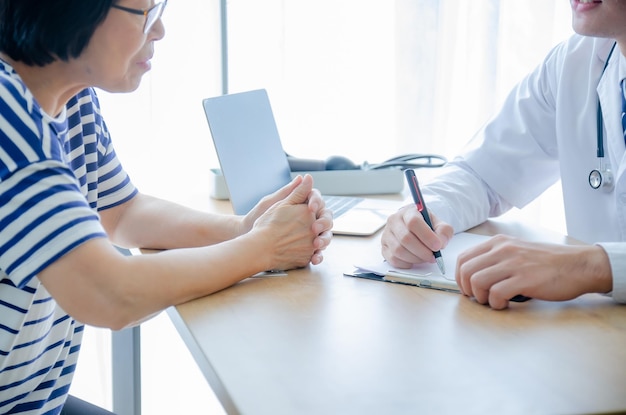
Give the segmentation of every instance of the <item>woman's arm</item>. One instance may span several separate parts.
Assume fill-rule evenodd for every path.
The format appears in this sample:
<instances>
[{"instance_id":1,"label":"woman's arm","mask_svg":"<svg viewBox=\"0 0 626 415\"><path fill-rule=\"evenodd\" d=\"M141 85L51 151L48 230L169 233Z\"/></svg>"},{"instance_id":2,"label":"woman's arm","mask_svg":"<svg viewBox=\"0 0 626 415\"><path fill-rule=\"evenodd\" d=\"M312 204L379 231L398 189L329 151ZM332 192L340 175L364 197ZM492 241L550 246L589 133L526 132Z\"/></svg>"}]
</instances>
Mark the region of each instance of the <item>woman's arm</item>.
<instances>
[{"instance_id":1,"label":"woman's arm","mask_svg":"<svg viewBox=\"0 0 626 415\"><path fill-rule=\"evenodd\" d=\"M307 204L312 190L312 179L295 181L295 187L285 199L274 204L255 221L251 231L235 238L209 246L190 248L172 249L156 254L127 257L120 254L106 238L93 239L79 246L47 267L37 276L63 309L76 319L88 324L118 329L138 323L147 317L168 307L216 292L258 272L270 269L290 269L308 265L315 253L324 248L330 240L328 230L318 233L314 224L329 221L325 213L320 220ZM194 214L190 214L189 218L173 219L162 218L164 223L159 223L157 212L172 214L169 209L143 208L132 213L148 212L147 216L155 221L153 228L145 229L135 224L129 225L133 231L125 230L121 234L129 235L135 232L141 236L128 239L154 242L156 246L165 247L192 241L201 244L203 237L189 232L185 236L178 226L191 230ZM224 226L213 216L206 221L226 229L233 225ZM150 221L142 217L137 221L144 226L150 226ZM129 215L116 221L118 227L130 219ZM170 240L159 245L159 238ZM321 239L323 246L318 246Z\"/></svg>"}]
</instances>

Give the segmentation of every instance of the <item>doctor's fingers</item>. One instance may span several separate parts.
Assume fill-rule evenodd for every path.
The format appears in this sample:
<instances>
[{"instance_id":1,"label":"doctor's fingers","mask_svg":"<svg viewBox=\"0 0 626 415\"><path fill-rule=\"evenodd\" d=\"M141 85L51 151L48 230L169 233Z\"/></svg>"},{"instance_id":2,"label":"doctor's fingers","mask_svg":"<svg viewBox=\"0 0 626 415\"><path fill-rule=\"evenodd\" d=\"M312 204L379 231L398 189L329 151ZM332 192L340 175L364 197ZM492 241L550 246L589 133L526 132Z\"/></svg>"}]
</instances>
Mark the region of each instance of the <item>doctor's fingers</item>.
<instances>
[{"instance_id":1,"label":"doctor's fingers","mask_svg":"<svg viewBox=\"0 0 626 415\"><path fill-rule=\"evenodd\" d=\"M394 247L382 240L381 248L381 252L384 259L393 267L403 269L411 268L414 263L424 262L418 259L411 259L416 257L403 247L398 245Z\"/></svg>"},{"instance_id":2,"label":"doctor's fingers","mask_svg":"<svg viewBox=\"0 0 626 415\"><path fill-rule=\"evenodd\" d=\"M535 278L525 272L519 272L519 268L512 268L510 263L500 262L488 268L475 273L470 279L473 296L478 303L483 304L487 304L492 308L496 310L501 310L509 307L510 301L523 302L531 298L541 298L532 294L537 291L538 286L541 282L541 278Z\"/></svg>"},{"instance_id":3,"label":"doctor's fingers","mask_svg":"<svg viewBox=\"0 0 626 415\"><path fill-rule=\"evenodd\" d=\"M463 293L474 298L479 304L488 304L495 309L502 309L508 307L508 300L517 294L508 295L505 293L516 291L513 287L515 284L515 278L505 264L500 263L496 263L471 273L468 278L462 277L463 282Z\"/></svg>"},{"instance_id":4,"label":"doctor's fingers","mask_svg":"<svg viewBox=\"0 0 626 415\"><path fill-rule=\"evenodd\" d=\"M405 212L412 207L415 211L414 205L407 205L390 215L384 228L381 237L381 252L383 256L392 266L402 268L409 268L417 259L402 243L406 244L407 239L417 238L411 234L405 221L404 216Z\"/></svg>"},{"instance_id":5,"label":"doctor's fingers","mask_svg":"<svg viewBox=\"0 0 626 415\"><path fill-rule=\"evenodd\" d=\"M515 257L517 249L515 245L515 239L504 235L497 235L484 242L468 249L460 254L457 259L455 274L456 280L463 294L474 297L481 303L486 304L488 297L488 292L491 286L497 282L510 277L511 273L516 271L511 265L510 259Z\"/></svg>"},{"instance_id":6,"label":"doctor's fingers","mask_svg":"<svg viewBox=\"0 0 626 415\"><path fill-rule=\"evenodd\" d=\"M452 227L444 222L439 221L435 215L430 215L433 228L430 227L420 212L415 209L409 209L403 212L403 219L408 230L417 237L421 244L428 248L431 252L441 250L447 245L448 241L452 235ZM407 242L411 242L410 237ZM413 250L409 248L412 252Z\"/></svg>"},{"instance_id":7,"label":"doctor's fingers","mask_svg":"<svg viewBox=\"0 0 626 415\"><path fill-rule=\"evenodd\" d=\"M409 268L414 264L426 262L435 262L433 251L424 245L418 237L410 231L404 223L400 223L396 221L390 221L384 229L381 239L381 249L383 257L394 267L403 268Z\"/></svg>"},{"instance_id":8,"label":"doctor's fingers","mask_svg":"<svg viewBox=\"0 0 626 415\"><path fill-rule=\"evenodd\" d=\"M463 294L470 297L475 297L470 279L479 271L491 264L489 257L484 257L484 255L492 249L492 243L491 239L487 241L470 248L462 252L458 255L455 270L455 278L458 286Z\"/></svg>"},{"instance_id":9,"label":"doctor's fingers","mask_svg":"<svg viewBox=\"0 0 626 415\"><path fill-rule=\"evenodd\" d=\"M449 224L438 219L438 218L435 214L431 214L431 218L434 232L438 236L441 243L441 249L444 249L452 238L454 234L454 228Z\"/></svg>"}]
</instances>

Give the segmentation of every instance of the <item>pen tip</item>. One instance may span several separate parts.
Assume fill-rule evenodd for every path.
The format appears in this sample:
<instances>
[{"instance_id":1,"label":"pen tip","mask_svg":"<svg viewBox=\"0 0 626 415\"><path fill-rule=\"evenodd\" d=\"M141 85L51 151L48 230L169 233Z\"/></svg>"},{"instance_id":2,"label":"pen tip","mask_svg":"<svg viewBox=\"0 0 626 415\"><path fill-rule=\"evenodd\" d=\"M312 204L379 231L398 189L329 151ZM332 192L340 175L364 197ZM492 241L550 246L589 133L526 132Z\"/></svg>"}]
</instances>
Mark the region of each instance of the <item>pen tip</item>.
<instances>
[{"instance_id":1,"label":"pen tip","mask_svg":"<svg viewBox=\"0 0 626 415\"><path fill-rule=\"evenodd\" d=\"M445 275L446 273L444 262L442 258L440 257L439 256L436 260L438 266L442 274Z\"/></svg>"}]
</instances>

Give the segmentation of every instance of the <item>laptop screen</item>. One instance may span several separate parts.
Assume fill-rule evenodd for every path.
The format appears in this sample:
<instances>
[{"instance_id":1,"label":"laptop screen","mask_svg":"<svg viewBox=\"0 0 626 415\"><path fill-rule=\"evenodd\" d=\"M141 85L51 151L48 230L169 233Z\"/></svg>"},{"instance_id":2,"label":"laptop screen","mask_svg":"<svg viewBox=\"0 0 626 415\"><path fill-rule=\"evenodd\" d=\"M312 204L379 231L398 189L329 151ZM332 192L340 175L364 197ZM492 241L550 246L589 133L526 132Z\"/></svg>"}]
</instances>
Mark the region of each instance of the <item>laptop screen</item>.
<instances>
[{"instance_id":1,"label":"laptop screen","mask_svg":"<svg viewBox=\"0 0 626 415\"><path fill-rule=\"evenodd\" d=\"M203 100L203 104L212 137L233 208L235 214L247 214L262 197L275 191L291 181L290 168L282 146L267 93L264 89L224 95Z\"/></svg>"}]
</instances>

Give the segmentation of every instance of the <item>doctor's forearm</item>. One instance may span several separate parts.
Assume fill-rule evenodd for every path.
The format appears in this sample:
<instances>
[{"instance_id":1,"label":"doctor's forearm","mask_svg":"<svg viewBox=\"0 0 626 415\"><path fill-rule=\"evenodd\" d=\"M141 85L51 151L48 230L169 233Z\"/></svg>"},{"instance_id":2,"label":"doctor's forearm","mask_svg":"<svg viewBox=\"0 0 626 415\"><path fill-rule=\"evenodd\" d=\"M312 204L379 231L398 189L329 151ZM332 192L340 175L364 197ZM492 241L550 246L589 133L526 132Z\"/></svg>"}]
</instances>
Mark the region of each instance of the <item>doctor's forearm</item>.
<instances>
[{"instance_id":1,"label":"doctor's forearm","mask_svg":"<svg viewBox=\"0 0 626 415\"><path fill-rule=\"evenodd\" d=\"M508 210L510 206L504 201L497 199L497 195L493 195L481 180L469 171L463 168L461 164L455 162L443 168L440 175L430 181L423 187L424 195L430 209L443 221L451 225L456 233L464 231L485 221L491 216L495 216Z\"/></svg>"}]
</instances>

